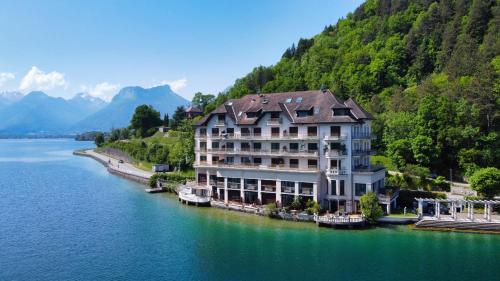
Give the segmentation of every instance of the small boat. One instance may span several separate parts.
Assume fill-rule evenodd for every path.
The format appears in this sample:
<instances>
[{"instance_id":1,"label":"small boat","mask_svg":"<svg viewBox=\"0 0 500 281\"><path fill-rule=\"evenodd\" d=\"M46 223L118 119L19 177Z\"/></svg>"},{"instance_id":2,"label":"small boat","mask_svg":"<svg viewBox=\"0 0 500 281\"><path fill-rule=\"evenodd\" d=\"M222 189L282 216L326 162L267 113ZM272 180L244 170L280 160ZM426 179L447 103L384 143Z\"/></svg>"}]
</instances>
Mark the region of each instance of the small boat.
<instances>
[{"instance_id":1,"label":"small boat","mask_svg":"<svg viewBox=\"0 0 500 281\"><path fill-rule=\"evenodd\" d=\"M179 201L183 203L189 204L193 204L197 206L209 206L211 201L210 190L207 186L201 186L193 184L187 184L179 187L178 192Z\"/></svg>"}]
</instances>

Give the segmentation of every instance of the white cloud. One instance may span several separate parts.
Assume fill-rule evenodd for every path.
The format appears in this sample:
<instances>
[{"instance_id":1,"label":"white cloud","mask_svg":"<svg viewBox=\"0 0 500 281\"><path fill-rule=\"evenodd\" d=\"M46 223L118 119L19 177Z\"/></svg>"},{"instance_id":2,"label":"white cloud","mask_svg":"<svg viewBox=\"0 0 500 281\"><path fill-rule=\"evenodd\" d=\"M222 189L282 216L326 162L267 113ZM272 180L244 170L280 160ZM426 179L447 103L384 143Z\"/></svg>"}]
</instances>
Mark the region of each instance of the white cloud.
<instances>
[{"instance_id":1,"label":"white cloud","mask_svg":"<svg viewBox=\"0 0 500 281\"><path fill-rule=\"evenodd\" d=\"M33 66L23 78L19 87L19 90L40 90L44 91L53 89L57 87L62 87L67 88L68 84L65 79L64 74L56 71L46 73L35 66Z\"/></svg>"},{"instance_id":2,"label":"white cloud","mask_svg":"<svg viewBox=\"0 0 500 281\"><path fill-rule=\"evenodd\" d=\"M15 78L15 75L12 73L5 72L1 72L0 75L0 87L1 87L9 80L11 80Z\"/></svg>"},{"instance_id":3,"label":"white cloud","mask_svg":"<svg viewBox=\"0 0 500 281\"><path fill-rule=\"evenodd\" d=\"M186 87L187 85L187 78L182 78L177 80L171 81L163 80L158 84L153 86L169 85L172 90L172 91L176 92Z\"/></svg>"},{"instance_id":4,"label":"white cloud","mask_svg":"<svg viewBox=\"0 0 500 281\"><path fill-rule=\"evenodd\" d=\"M116 93L116 92L120 86L119 84L112 84L108 82L104 82L91 86L82 86L81 89L86 92L91 96L100 98L106 101L110 101Z\"/></svg>"}]
</instances>

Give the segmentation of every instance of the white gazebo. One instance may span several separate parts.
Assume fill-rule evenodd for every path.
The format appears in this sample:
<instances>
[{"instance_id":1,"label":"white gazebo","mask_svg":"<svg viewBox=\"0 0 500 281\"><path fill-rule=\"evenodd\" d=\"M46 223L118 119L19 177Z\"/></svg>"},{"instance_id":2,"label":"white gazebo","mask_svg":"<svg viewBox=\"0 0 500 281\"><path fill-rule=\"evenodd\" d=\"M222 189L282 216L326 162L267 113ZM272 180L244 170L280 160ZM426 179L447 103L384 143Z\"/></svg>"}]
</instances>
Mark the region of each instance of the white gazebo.
<instances>
[{"instance_id":1,"label":"white gazebo","mask_svg":"<svg viewBox=\"0 0 500 281\"><path fill-rule=\"evenodd\" d=\"M476 200L454 199L446 199L424 198L416 198L418 205L418 216L420 220L453 220L451 221L487 222L500 223L500 217L492 215L492 209L494 205L500 205L500 200ZM433 216L424 216L423 209L423 202L434 204L435 211ZM484 213L483 218L475 217L474 210L474 204L484 204ZM441 215L441 204L448 204L450 207L450 215ZM466 217L457 212L458 207L462 210L467 209Z\"/></svg>"}]
</instances>

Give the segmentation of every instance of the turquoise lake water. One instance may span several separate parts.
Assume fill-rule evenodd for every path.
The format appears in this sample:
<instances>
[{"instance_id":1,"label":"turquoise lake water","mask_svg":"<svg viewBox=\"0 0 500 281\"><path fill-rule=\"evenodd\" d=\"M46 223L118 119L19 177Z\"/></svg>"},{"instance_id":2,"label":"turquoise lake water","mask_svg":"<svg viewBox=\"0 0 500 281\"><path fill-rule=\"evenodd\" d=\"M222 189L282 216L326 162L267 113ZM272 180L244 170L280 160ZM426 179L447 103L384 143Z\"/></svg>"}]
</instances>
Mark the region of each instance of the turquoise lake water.
<instances>
[{"instance_id":1,"label":"turquoise lake water","mask_svg":"<svg viewBox=\"0 0 500 281\"><path fill-rule=\"evenodd\" d=\"M0 280L259 280L500 280L500 235L489 235L416 231L403 227L381 228L359 231L336 230L317 228L314 224L286 222L209 208L188 207L180 204L171 194L146 194L140 185L107 173L103 166L91 159L71 155L77 148L92 147L92 143L67 140L0 140Z\"/></svg>"}]
</instances>

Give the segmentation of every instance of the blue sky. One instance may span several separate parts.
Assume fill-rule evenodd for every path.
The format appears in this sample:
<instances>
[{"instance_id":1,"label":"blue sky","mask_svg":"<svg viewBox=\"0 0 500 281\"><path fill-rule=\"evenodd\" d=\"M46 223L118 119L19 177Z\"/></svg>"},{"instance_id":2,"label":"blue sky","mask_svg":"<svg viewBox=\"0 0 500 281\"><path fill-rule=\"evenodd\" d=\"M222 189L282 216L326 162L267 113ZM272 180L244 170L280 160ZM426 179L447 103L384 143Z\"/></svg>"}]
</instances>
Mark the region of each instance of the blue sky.
<instances>
[{"instance_id":1,"label":"blue sky","mask_svg":"<svg viewBox=\"0 0 500 281\"><path fill-rule=\"evenodd\" d=\"M53 96L71 97L78 92L84 91L108 99L123 86L137 85L146 87L168 83L180 94L188 98L198 91L214 94L232 85L236 79L251 71L253 67L260 65L270 65L277 62L285 49L302 37L310 37L322 31L325 25L332 24L361 4L361 0L341 0L321 1L313 0L191 1L54 1L27 1L3 1L0 11L0 91L20 90L25 93L34 90L42 90Z\"/></svg>"}]
</instances>

